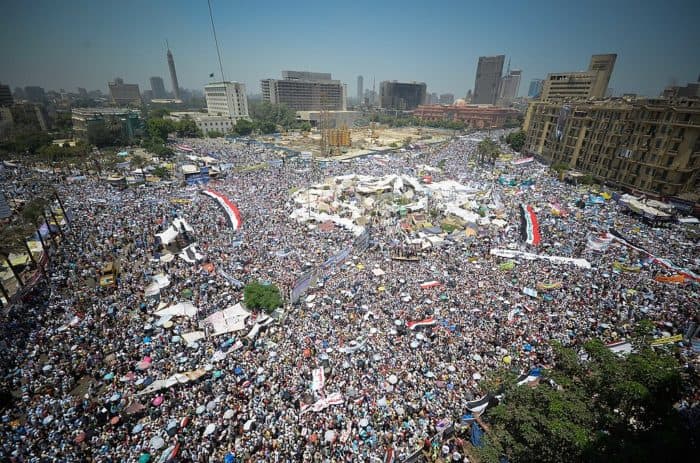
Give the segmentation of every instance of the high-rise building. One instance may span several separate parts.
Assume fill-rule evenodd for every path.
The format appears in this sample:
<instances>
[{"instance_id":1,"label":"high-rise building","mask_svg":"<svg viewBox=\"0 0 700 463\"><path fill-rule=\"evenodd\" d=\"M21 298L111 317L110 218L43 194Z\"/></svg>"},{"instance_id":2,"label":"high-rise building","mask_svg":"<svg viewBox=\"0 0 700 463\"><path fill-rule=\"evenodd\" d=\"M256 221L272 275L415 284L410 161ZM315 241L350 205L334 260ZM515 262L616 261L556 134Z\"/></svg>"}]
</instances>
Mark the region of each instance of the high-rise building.
<instances>
[{"instance_id":1,"label":"high-rise building","mask_svg":"<svg viewBox=\"0 0 700 463\"><path fill-rule=\"evenodd\" d=\"M295 111L346 110L346 88L339 80L333 80L330 73L324 73L297 71L282 71L282 79L261 79L261 91L263 100L275 104L283 104Z\"/></svg>"},{"instance_id":2,"label":"high-rise building","mask_svg":"<svg viewBox=\"0 0 700 463\"><path fill-rule=\"evenodd\" d=\"M591 91L591 97L596 98L602 98L607 96L609 82L613 71L617 56L616 54L598 54L591 57L588 69L588 71L595 74L595 79Z\"/></svg>"},{"instance_id":3,"label":"high-rise building","mask_svg":"<svg viewBox=\"0 0 700 463\"><path fill-rule=\"evenodd\" d=\"M578 101L532 101L529 105L523 127L526 133L525 151L548 163L565 163L572 169L588 173L599 179L627 190L638 190L662 196L670 196L700 189L700 156L696 156L700 148L700 99L654 99Z\"/></svg>"},{"instance_id":4,"label":"high-rise building","mask_svg":"<svg viewBox=\"0 0 700 463\"><path fill-rule=\"evenodd\" d=\"M38 86L26 86L24 89L24 95L26 99L30 102L35 103L42 103L46 100L46 95L44 89Z\"/></svg>"},{"instance_id":5,"label":"high-rise building","mask_svg":"<svg viewBox=\"0 0 700 463\"><path fill-rule=\"evenodd\" d=\"M509 70L507 74L502 78L499 93L499 99L502 104L507 105L518 96L519 88L522 72L521 70Z\"/></svg>"},{"instance_id":6,"label":"high-rise building","mask_svg":"<svg viewBox=\"0 0 700 463\"><path fill-rule=\"evenodd\" d=\"M240 119L248 119L249 117L247 96L245 90L245 85L242 83L225 81L210 83L204 87L205 96L209 115L226 117L236 121Z\"/></svg>"},{"instance_id":7,"label":"high-rise building","mask_svg":"<svg viewBox=\"0 0 700 463\"><path fill-rule=\"evenodd\" d=\"M572 99L605 98L610 78L613 70L617 55L613 54L606 54L602 55L592 55L590 62L588 71L556 73L550 73L544 81L541 96L541 100L545 101L552 100L561 100Z\"/></svg>"},{"instance_id":8,"label":"high-rise building","mask_svg":"<svg viewBox=\"0 0 700 463\"><path fill-rule=\"evenodd\" d=\"M532 79L529 86L528 95L529 98L537 98L541 95L542 91L543 81L542 79Z\"/></svg>"},{"instance_id":9,"label":"high-rise building","mask_svg":"<svg viewBox=\"0 0 700 463\"><path fill-rule=\"evenodd\" d=\"M448 93L444 93L446 94L441 94L439 97L439 104L446 105L452 105L454 102L454 94Z\"/></svg>"},{"instance_id":10,"label":"high-rise building","mask_svg":"<svg viewBox=\"0 0 700 463\"><path fill-rule=\"evenodd\" d=\"M88 97L88 93L86 89L81 87L78 87L77 90L78 91L78 95L80 98L87 99Z\"/></svg>"},{"instance_id":11,"label":"high-rise building","mask_svg":"<svg viewBox=\"0 0 700 463\"><path fill-rule=\"evenodd\" d=\"M156 99L163 99L167 98L167 94L164 86L164 82L162 78L157 76L155 76L150 78L150 84L152 93L152 97Z\"/></svg>"},{"instance_id":12,"label":"high-rise building","mask_svg":"<svg viewBox=\"0 0 700 463\"><path fill-rule=\"evenodd\" d=\"M0 107L8 107L13 105L14 101L10 89L9 85L4 85L0 84Z\"/></svg>"},{"instance_id":13,"label":"high-rise building","mask_svg":"<svg viewBox=\"0 0 700 463\"><path fill-rule=\"evenodd\" d=\"M426 100L426 104L433 105L438 104L439 98L438 94L435 92L431 92L433 93L428 94Z\"/></svg>"},{"instance_id":14,"label":"high-rise building","mask_svg":"<svg viewBox=\"0 0 700 463\"><path fill-rule=\"evenodd\" d=\"M410 110L414 109L420 105L425 104L427 96L427 86L425 83L411 82L385 81L380 82L380 107L385 109L404 110Z\"/></svg>"},{"instance_id":15,"label":"high-rise building","mask_svg":"<svg viewBox=\"0 0 700 463\"><path fill-rule=\"evenodd\" d=\"M168 47L167 54L167 58L170 75L173 89L173 95L175 99L179 100L181 99L180 94L180 90L179 86L175 67L174 60L171 50Z\"/></svg>"},{"instance_id":16,"label":"high-rise building","mask_svg":"<svg viewBox=\"0 0 700 463\"><path fill-rule=\"evenodd\" d=\"M126 108L74 108L71 112L72 125L75 137L93 144L109 142L119 138L130 142L135 137L143 135L145 128L145 123L141 116L140 111Z\"/></svg>"},{"instance_id":17,"label":"high-rise building","mask_svg":"<svg viewBox=\"0 0 700 463\"><path fill-rule=\"evenodd\" d=\"M475 86L472 99L472 103L477 104L495 104L498 96L501 80L505 55L499 55L495 56L483 56L479 58L475 82Z\"/></svg>"},{"instance_id":18,"label":"high-rise building","mask_svg":"<svg viewBox=\"0 0 700 463\"><path fill-rule=\"evenodd\" d=\"M115 78L114 82L109 82L108 85L112 101L116 105L121 106L130 105L140 105L142 102L138 84L127 84L120 78Z\"/></svg>"},{"instance_id":19,"label":"high-rise building","mask_svg":"<svg viewBox=\"0 0 700 463\"><path fill-rule=\"evenodd\" d=\"M357 96L358 104L362 104L363 102L364 95L363 82L363 75L362 77L361 75L357 77Z\"/></svg>"}]
</instances>

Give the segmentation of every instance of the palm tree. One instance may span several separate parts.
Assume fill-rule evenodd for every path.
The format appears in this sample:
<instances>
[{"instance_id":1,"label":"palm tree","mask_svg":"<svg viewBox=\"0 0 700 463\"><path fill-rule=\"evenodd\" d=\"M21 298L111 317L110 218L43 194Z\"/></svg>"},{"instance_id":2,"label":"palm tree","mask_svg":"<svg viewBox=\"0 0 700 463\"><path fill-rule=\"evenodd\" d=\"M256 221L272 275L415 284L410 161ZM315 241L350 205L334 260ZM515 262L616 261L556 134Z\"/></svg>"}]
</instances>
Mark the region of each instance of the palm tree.
<instances>
[{"instance_id":1,"label":"palm tree","mask_svg":"<svg viewBox=\"0 0 700 463\"><path fill-rule=\"evenodd\" d=\"M145 173L144 168L148 163L148 161L142 156L138 155L134 155L131 160L131 164L138 169L140 169L143 177L144 183L146 182L146 177Z\"/></svg>"}]
</instances>

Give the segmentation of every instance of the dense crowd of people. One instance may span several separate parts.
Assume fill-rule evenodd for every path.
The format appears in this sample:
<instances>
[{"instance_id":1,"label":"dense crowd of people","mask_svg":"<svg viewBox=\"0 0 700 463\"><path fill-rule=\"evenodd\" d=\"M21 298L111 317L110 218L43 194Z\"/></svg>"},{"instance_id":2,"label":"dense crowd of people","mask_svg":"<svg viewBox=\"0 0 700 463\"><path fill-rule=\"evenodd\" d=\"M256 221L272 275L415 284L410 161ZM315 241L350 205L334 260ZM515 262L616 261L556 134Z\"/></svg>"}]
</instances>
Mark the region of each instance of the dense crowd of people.
<instances>
[{"instance_id":1,"label":"dense crowd of people","mask_svg":"<svg viewBox=\"0 0 700 463\"><path fill-rule=\"evenodd\" d=\"M654 227L623 211L614 200L577 207L577 201L588 198L589 189L562 183L538 163L485 165L477 160L479 133L440 145L398 151L377 160L373 156L319 167L297 160L287 160L283 166L225 172L208 186L229 197L240 210L243 226L234 231L215 202L178 181L118 190L96 177L70 184L49 173L40 174L55 183L70 218L58 251L51 258L48 277L39 283L33 297L7 308L1 319L2 388L13 392L14 402L1 413L0 457L14 462L71 462L164 461L171 455L183 462L379 461L393 451L399 460L412 454L451 423L459 424L470 402L485 395L483 380L503 366L520 372L553 365L552 340L575 346L594 337L609 343L628 338L639 319L655 322L657 337L684 333L697 315L697 284L672 285L654 281L655 276L675 273L616 241L600 252L587 247L588 237L612 228L655 255L688 269L699 268L697 244L684 238L683 224ZM420 175L420 165L441 166L430 173L434 181L453 179L490 192L477 198L487 217L499 214L506 226L479 225L476 236L447 240L432 248L406 251L394 232L399 216L372 224L370 248L355 252L323 274L295 305L286 304L279 319L251 340L241 331L185 343L181 334L199 330L199 321L242 300L243 292L228 279L271 282L288 294L297 278L353 243L355 236L343 228L293 221L290 193L331 176L353 173L379 176L399 172ZM272 149L217 140L179 140L195 152L238 166L261 164L278 156ZM155 235L168 227L176 217L184 218L194 231L187 235L205 257L203 262L161 258L163 250ZM531 253L587 259L591 269L539 260L514 259L513 267L504 268L505 259L489 253L494 248L520 249ZM522 244L520 204L532 205L537 215L542 243L538 246ZM426 453L446 461L466 461L459 439L432 439ZM203 368L201 378L148 394L141 393L152 381ZM158 320L156 309L187 300L200 310L196 316ZM17 194L32 185L22 167L2 172ZM171 282L155 298L143 293L156 274L166 274ZM119 269L115 286L100 286L100 270L110 261ZM680 352L688 366L697 367L698 355L685 343ZM423 329L405 329L410 321L435 320ZM698 390L688 385L687 404L699 402ZM522 290L545 287L536 298ZM320 387L314 371L325 371ZM397 253L417 260L394 259ZM498 182L504 175L516 182Z\"/></svg>"}]
</instances>

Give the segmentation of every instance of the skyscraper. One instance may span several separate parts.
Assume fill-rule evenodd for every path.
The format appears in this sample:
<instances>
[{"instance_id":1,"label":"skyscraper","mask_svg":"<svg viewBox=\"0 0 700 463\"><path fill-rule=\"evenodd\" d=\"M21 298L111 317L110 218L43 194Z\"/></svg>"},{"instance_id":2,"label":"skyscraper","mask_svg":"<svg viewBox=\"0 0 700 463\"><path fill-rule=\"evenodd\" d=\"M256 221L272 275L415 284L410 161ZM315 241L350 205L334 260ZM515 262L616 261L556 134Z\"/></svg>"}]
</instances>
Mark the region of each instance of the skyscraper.
<instances>
[{"instance_id":1,"label":"skyscraper","mask_svg":"<svg viewBox=\"0 0 700 463\"><path fill-rule=\"evenodd\" d=\"M30 102L37 103L43 103L46 98L45 92L43 88L38 86L26 86L24 89L25 98Z\"/></svg>"},{"instance_id":2,"label":"skyscraper","mask_svg":"<svg viewBox=\"0 0 700 463\"><path fill-rule=\"evenodd\" d=\"M357 94L358 104L362 104L363 102L364 91L363 88L363 75L362 77L361 75L357 77Z\"/></svg>"},{"instance_id":3,"label":"skyscraper","mask_svg":"<svg viewBox=\"0 0 700 463\"><path fill-rule=\"evenodd\" d=\"M207 110L209 115L222 116L237 121L240 119L246 119L249 117L247 96L245 90L245 85L237 82L223 81L225 82L214 82L210 83L204 87L205 96L207 104Z\"/></svg>"},{"instance_id":4,"label":"skyscraper","mask_svg":"<svg viewBox=\"0 0 700 463\"><path fill-rule=\"evenodd\" d=\"M301 71L282 71L282 79L261 79L261 91L263 100L275 104L283 104L295 111L346 110L346 93L345 86L338 80L333 80L330 73L324 73Z\"/></svg>"},{"instance_id":5,"label":"skyscraper","mask_svg":"<svg viewBox=\"0 0 700 463\"><path fill-rule=\"evenodd\" d=\"M542 91L543 81L542 79L532 79L529 86L528 95L529 98L537 98L541 95Z\"/></svg>"},{"instance_id":6,"label":"skyscraper","mask_svg":"<svg viewBox=\"0 0 700 463\"><path fill-rule=\"evenodd\" d=\"M475 82L475 86L472 101L475 104L495 104L498 96L500 86L505 55L498 55L496 56L484 56L479 58Z\"/></svg>"},{"instance_id":7,"label":"skyscraper","mask_svg":"<svg viewBox=\"0 0 700 463\"><path fill-rule=\"evenodd\" d=\"M592 55L589 65L588 71L596 74L596 77L594 83L591 89L591 95L596 98L602 98L607 96L608 85L612 74L617 55L615 54L601 54L597 55Z\"/></svg>"},{"instance_id":8,"label":"skyscraper","mask_svg":"<svg viewBox=\"0 0 700 463\"><path fill-rule=\"evenodd\" d=\"M518 96L519 87L522 73L522 70L509 70L506 75L502 77L499 93L499 99L501 104L507 105Z\"/></svg>"},{"instance_id":9,"label":"skyscraper","mask_svg":"<svg viewBox=\"0 0 700 463\"><path fill-rule=\"evenodd\" d=\"M180 91L176 73L173 55L168 47L167 54L167 58L173 89L174 98L180 100Z\"/></svg>"},{"instance_id":10,"label":"skyscraper","mask_svg":"<svg viewBox=\"0 0 700 463\"><path fill-rule=\"evenodd\" d=\"M163 99L167 97L166 91L165 90L163 78L156 76L150 78L150 84L152 92L152 97L155 99Z\"/></svg>"},{"instance_id":11,"label":"skyscraper","mask_svg":"<svg viewBox=\"0 0 700 463\"><path fill-rule=\"evenodd\" d=\"M11 93L9 85L4 85L0 84L0 106L4 106L8 107L13 105L14 101Z\"/></svg>"},{"instance_id":12,"label":"skyscraper","mask_svg":"<svg viewBox=\"0 0 700 463\"><path fill-rule=\"evenodd\" d=\"M142 102L138 84L127 84L120 78L115 78L114 82L109 82L108 85L112 101L116 105L126 105L131 104L140 105Z\"/></svg>"},{"instance_id":13,"label":"skyscraper","mask_svg":"<svg viewBox=\"0 0 700 463\"><path fill-rule=\"evenodd\" d=\"M427 87L425 83L411 82L382 81L380 85L380 106L385 109L404 110L411 110L425 103L427 99Z\"/></svg>"}]
</instances>

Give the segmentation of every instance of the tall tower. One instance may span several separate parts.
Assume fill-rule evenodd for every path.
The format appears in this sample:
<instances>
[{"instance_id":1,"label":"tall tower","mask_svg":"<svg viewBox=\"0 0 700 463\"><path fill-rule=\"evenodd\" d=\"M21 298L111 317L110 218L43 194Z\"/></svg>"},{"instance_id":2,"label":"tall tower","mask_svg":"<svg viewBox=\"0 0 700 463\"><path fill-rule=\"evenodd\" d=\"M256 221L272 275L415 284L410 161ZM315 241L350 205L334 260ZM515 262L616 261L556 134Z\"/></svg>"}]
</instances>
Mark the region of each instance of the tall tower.
<instances>
[{"instance_id":1,"label":"tall tower","mask_svg":"<svg viewBox=\"0 0 700 463\"><path fill-rule=\"evenodd\" d=\"M173 56L168 45L167 55L167 59L171 78L175 99L180 99L180 91L177 78Z\"/></svg>"},{"instance_id":2,"label":"tall tower","mask_svg":"<svg viewBox=\"0 0 700 463\"><path fill-rule=\"evenodd\" d=\"M362 105L363 101L364 92L363 85L363 76L359 75L357 78L357 94L358 104Z\"/></svg>"},{"instance_id":3,"label":"tall tower","mask_svg":"<svg viewBox=\"0 0 700 463\"><path fill-rule=\"evenodd\" d=\"M503 55L485 56L479 57L474 90L472 99L472 103L479 104L495 104L499 93L505 56Z\"/></svg>"}]
</instances>

